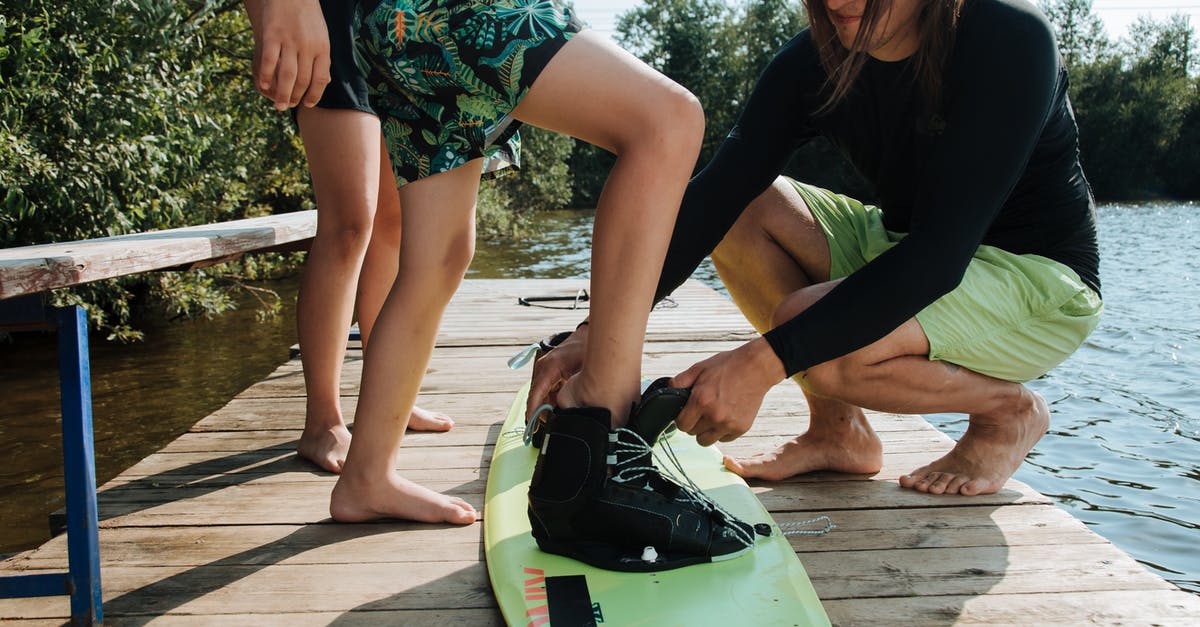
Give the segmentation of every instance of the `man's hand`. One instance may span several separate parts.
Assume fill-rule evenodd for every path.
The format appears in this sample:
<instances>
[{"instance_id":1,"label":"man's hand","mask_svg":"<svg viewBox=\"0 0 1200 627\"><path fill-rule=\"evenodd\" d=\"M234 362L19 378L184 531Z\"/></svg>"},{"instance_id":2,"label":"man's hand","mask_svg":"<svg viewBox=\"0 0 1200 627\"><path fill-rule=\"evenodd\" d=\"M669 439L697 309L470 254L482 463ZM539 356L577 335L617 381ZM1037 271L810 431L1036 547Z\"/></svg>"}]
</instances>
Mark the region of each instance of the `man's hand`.
<instances>
[{"instance_id":1,"label":"man's hand","mask_svg":"<svg viewBox=\"0 0 1200 627\"><path fill-rule=\"evenodd\" d=\"M261 0L246 0L245 4L252 26L255 42L253 69L253 79L257 90L272 101L277 109L284 110L302 104L306 107L316 106L330 80L330 56L329 35L318 0L294 0L286 2Z\"/></svg>"},{"instance_id":2,"label":"man's hand","mask_svg":"<svg viewBox=\"0 0 1200 627\"><path fill-rule=\"evenodd\" d=\"M531 387L527 402L527 418L541 405L547 403L554 405L554 395L568 379L582 370L586 349L586 342L588 326L584 325L579 328L555 348L534 363Z\"/></svg>"},{"instance_id":3,"label":"man's hand","mask_svg":"<svg viewBox=\"0 0 1200 627\"><path fill-rule=\"evenodd\" d=\"M673 378L669 385L680 388L691 387L690 400L676 419L676 425L682 431L696 436L697 442L704 447L719 442L733 441L751 428L766 393L786 376L783 366L765 339L759 338L733 350L719 353L694 365Z\"/></svg>"}]
</instances>

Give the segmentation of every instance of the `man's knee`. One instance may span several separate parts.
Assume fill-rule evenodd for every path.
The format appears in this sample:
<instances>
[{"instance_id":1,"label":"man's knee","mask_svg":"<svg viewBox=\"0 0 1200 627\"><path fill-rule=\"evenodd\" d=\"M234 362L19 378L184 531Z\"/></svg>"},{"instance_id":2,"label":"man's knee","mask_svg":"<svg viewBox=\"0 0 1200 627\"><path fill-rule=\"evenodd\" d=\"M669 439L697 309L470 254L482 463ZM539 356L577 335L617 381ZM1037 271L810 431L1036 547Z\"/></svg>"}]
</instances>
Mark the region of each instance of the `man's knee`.
<instances>
[{"instance_id":1,"label":"man's knee","mask_svg":"<svg viewBox=\"0 0 1200 627\"><path fill-rule=\"evenodd\" d=\"M721 273L736 272L743 257L761 254L762 246L772 244L771 229L770 225L774 219L773 214L780 210L779 195L780 191L778 186L787 184L786 180L779 176L773 185L753 200L741 214L711 255L713 263Z\"/></svg>"},{"instance_id":2,"label":"man's knee","mask_svg":"<svg viewBox=\"0 0 1200 627\"><path fill-rule=\"evenodd\" d=\"M787 322L809 308L824 296L833 287L828 284L817 284L803 288L788 295L775 309L772 315L771 328L777 327Z\"/></svg>"},{"instance_id":3,"label":"man's knee","mask_svg":"<svg viewBox=\"0 0 1200 627\"><path fill-rule=\"evenodd\" d=\"M851 361L846 358L838 358L811 367L803 374L804 386L810 393L827 398L839 398L843 396L848 382L854 379L853 366Z\"/></svg>"}]
</instances>

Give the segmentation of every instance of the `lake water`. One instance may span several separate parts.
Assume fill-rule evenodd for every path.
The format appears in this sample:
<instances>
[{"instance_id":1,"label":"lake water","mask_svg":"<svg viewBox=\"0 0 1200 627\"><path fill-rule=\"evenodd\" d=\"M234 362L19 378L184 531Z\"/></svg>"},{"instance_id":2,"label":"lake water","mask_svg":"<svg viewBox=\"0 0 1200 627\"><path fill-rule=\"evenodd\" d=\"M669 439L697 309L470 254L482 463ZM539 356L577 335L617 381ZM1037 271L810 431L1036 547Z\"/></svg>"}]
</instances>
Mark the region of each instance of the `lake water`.
<instances>
[{"instance_id":1,"label":"lake water","mask_svg":"<svg viewBox=\"0 0 1200 627\"><path fill-rule=\"evenodd\" d=\"M1200 595L1200 391L1200 272L1200 204L1150 203L1101 206L1098 218L1106 311L1100 326L1079 353L1030 386L1050 400L1053 416L1050 434L1040 442L1016 476L1048 496L1160 575L1189 591ZM92 339L98 476L101 483L183 433L188 427L285 361L294 337L294 309L267 324L255 324L252 311L239 311L211 320L151 328L144 343L117 347ZM61 456L57 432L57 384L52 340L26 336L0 346L0 453L6 464L0 467L0 554L35 546L46 540L46 514L62 505ZM587 275L591 216L586 212L551 212L537 216L543 234L521 243L481 242L469 278L561 278ZM964 416L936 415L927 418L955 437L966 427ZM707 262L695 276L720 290L715 273ZM286 300L294 297L295 281L278 286Z\"/></svg>"}]
</instances>

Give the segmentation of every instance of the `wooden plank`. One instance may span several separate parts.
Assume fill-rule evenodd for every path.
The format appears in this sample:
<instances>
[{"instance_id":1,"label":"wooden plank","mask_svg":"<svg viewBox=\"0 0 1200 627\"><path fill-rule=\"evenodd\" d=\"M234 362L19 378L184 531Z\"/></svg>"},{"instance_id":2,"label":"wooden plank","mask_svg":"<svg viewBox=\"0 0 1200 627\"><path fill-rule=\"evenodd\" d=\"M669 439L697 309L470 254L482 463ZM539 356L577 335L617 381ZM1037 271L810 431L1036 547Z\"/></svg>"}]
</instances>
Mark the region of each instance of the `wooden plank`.
<instances>
[{"instance_id":1,"label":"wooden plank","mask_svg":"<svg viewBox=\"0 0 1200 627\"><path fill-rule=\"evenodd\" d=\"M187 614L198 615L295 613L433 609L491 609L496 607L484 564L479 560L461 561L439 560L424 562L379 562L355 564L275 564L241 565L219 562L197 567L104 565L105 618ZM53 617L62 613L46 607L52 605L41 599L0 599L0 615L16 619Z\"/></svg>"},{"instance_id":2,"label":"wooden plank","mask_svg":"<svg viewBox=\"0 0 1200 627\"><path fill-rule=\"evenodd\" d=\"M99 500L101 526L155 526L271 524L305 524L329 522L328 501L336 477L309 475L311 480L292 481L244 476L234 480L224 478L174 485L159 478L128 482L102 491ZM862 480L828 480L789 485L765 484L751 487L771 513L796 512L828 515L839 525L846 511L903 508L931 508L1028 504L1048 504L1049 500L1017 482L1010 482L1005 489L994 494L969 497L954 495L928 495L900 488L894 481ZM442 470L440 478L425 474L419 482L429 488L463 498L479 509L482 505L486 480L465 467L455 472Z\"/></svg>"},{"instance_id":3,"label":"wooden plank","mask_svg":"<svg viewBox=\"0 0 1200 627\"><path fill-rule=\"evenodd\" d=\"M825 600L822 604L834 625L979 625L1024 627L1030 625L1127 625L1131 624L1194 627L1200 618L1200 598L1175 590L1108 590L1100 594L1093 592L1041 593L970 595L946 595L913 597Z\"/></svg>"},{"instance_id":4,"label":"wooden plank","mask_svg":"<svg viewBox=\"0 0 1200 627\"><path fill-rule=\"evenodd\" d=\"M1079 545L998 546L805 553L800 557L821 599L850 599L933 596L1131 590L1173 590L1171 584L1151 574L1130 557L1109 544L1088 544L1083 551Z\"/></svg>"},{"instance_id":5,"label":"wooden plank","mask_svg":"<svg viewBox=\"0 0 1200 627\"><path fill-rule=\"evenodd\" d=\"M304 241L313 238L316 228L316 210L104 238L42 245L0 249L0 299L105 279L235 256L240 254Z\"/></svg>"},{"instance_id":6,"label":"wooden plank","mask_svg":"<svg viewBox=\"0 0 1200 627\"><path fill-rule=\"evenodd\" d=\"M455 608L489 608L494 606L483 563L476 561L438 560L421 562L383 561L352 563L300 563L284 561L246 565L221 560L198 566L110 566L106 571L106 609L116 615L231 613L316 612L360 610L367 606L378 610L444 608L451 598ZM1152 576L1132 560L1113 548L1094 544L1085 555L1072 546L1065 551L1047 546L840 552L801 556L822 600L926 596L956 596L1131 591L1172 591L1170 585ZM0 603L0 613L17 618L45 617L45 604L14 600Z\"/></svg>"},{"instance_id":7,"label":"wooden plank","mask_svg":"<svg viewBox=\"0 0 1200 627\"><path fill-rule=\"evenodd\" d=\"M445 627L449 625L467 625L478 627L503 626L504 622L498 608L383 610L367 608L338 612L323 612L256 614L184 615L171 615L154 618L153 623L156 627L187 627L212 625L215 618L223 626L270 627L324 627L330 625L342 627L377 627L381 625L398 625L406 627Z\"/></svg>"},{"instance_id":8,"label":"wooden plank","mask_svg":"<svg viewBox=\"0 0 1200 627\"><path fill-rule=\"evenodd\" d=\"M977 506L939 507L783 512L775 512L772 517L780 524L806 521L824 513L835 520L837 527L824 536L793 535L789 538L798 553L865 550L942 548L984 546L1014 546L1106 544L1106 540L1092 532L1081 522L1060 508L1052 505L1026 504L1019 506Z\"/></svg>"},{"instance_id":9,"label":"wooden plank","mask_svg":"<svg viewBox=\"0 0 1200 627\"><path fill-rule=\"evenodd\" d=\"M365 525L335 524L307 525L223 525L143 527L106 527L101 534L101 548L106 560L128 566L201 566L220 560L234 564L291 563L356 563L378 561L466 560L481 558L481 526L428 525L399 520ZM823 536L791 535L792 547L803 556L815 552L942 548L1108 544L1106 540L1087 530L1082 523L1054 505L1026 505L1018 507L977 506L876 510L832 510L823 512L837 519L837 528ZM53 569L66 559L66 537L61 535L33 551L11 559L4 569ZM806 520L822 512L787 512L774 515L777 523Z\"/></svg>"},{"instance_id":10,"label":"wooden plank","mask_svg":"<svg viewBox=\"0 0 1200 627\"><path fill-rule=\"evenodd\" d=\"M367 524L273 525L223 525L143 528L123 527L104 529L101 534L101 551L107 561L128 566L165 566L200 567L216 562L249 566L281 563L300 564L482 560L482 526L432 525L400 521ZM36 550L5 564L5 569L54 569L66 560L66 538L60 535Z\"/></svg>"},{"instance_id":11,"label":"wooden plank","mask_svg":"<svg viewBox=\"0 0 1200 627\"><path fill-rule=\"evenodd\" d=\"M252 430L256 431L301 429L304 421L305 398L289 397L238 397L193 426L192 432ZM496 425L505 416L514 396L513 389L498 392L465 392L458 394L420 394L416 402L419 406L447 414L460 426ZM798 390L790 390L785 383L769 392L749 436L792 436L804 432L808 423L808 410ZM940 433L921 418L908 415L867 412L872 427L886 440L885 433L910 431ZM355 396L344 396L341 400L343 415L352 422L357 403Z\"/></svg>"}]
</instances>

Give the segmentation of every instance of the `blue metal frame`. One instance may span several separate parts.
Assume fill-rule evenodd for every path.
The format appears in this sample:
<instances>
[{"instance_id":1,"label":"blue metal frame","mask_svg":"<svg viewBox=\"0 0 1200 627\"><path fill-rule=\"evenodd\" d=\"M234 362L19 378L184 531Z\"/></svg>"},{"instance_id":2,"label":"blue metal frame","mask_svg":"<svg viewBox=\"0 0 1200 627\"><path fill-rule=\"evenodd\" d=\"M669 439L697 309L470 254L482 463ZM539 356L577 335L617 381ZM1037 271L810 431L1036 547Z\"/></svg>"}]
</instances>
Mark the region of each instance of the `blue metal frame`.
<instances>
[{"instance_id":1,"label":"blue metal frame","mask_svg":"<svg viewBox=\"0 0 1200 627\"><path fill-rule=\"evenodd\" d=\"M44 319L58 329L58 343L67 519L68 573L24 575L0 578L0 598L61 595L70 594L71 623L89 625L100 623L103 619L98 534L98 514L96 490L90 372L86 311L79 305L46 310ZM0 312L0 324L29 325L28 307L15 309L10 307L7 312Z\"/></svg>"}]
</instances>

